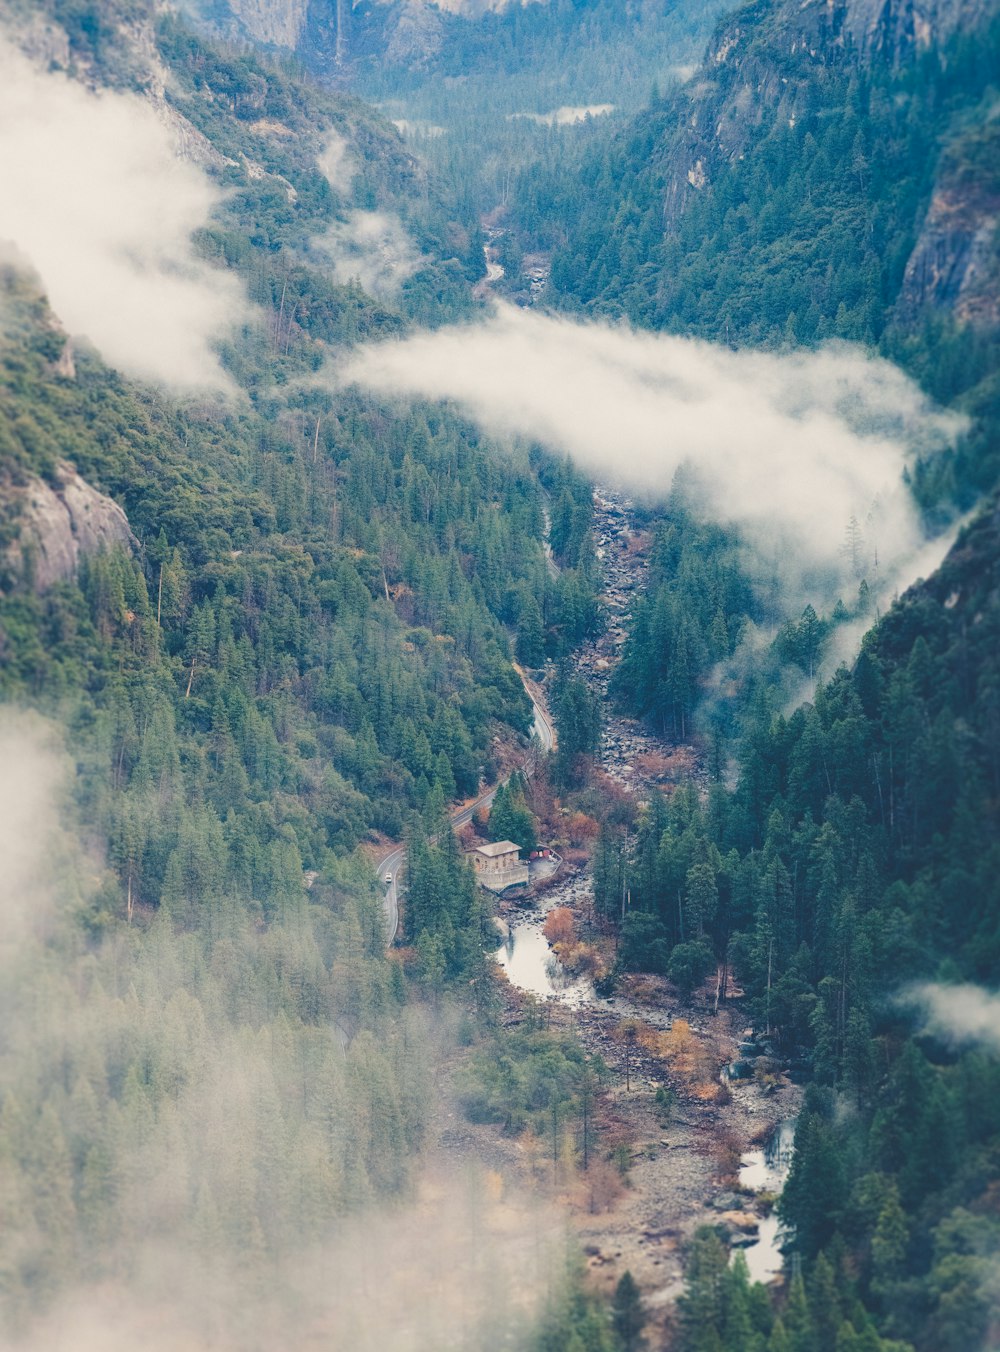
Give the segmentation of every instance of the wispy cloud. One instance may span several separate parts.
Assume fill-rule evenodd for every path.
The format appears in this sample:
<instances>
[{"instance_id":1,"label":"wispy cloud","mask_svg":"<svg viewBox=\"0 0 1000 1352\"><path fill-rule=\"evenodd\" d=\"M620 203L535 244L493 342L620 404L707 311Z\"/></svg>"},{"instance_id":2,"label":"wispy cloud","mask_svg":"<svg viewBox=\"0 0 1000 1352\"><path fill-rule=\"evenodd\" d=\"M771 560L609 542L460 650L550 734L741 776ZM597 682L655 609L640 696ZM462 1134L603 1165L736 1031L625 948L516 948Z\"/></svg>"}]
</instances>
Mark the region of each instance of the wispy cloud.
<instances>
[{"instance_id":1,"label":"wispy cloud","mask_svg":"<svg viewBox=\"0 0 1000 1352\"><path fill-rule=\"evenodd\" d=\"M337 281L344 285L356 280L371 295L388 299L396 295L402 283L422 266L423 258L398 216L391 212L352 209L341 219L333 222L324 233L311 241L312 248L328 260ZM356 161L348 141L340 132L332 130L318 159L319 167L336 193L345 201L350 199L357 171Z\"/></svg>"},{"instance_id":2,"label":"wispy cloud","mask_svg":"<svg viewBox=\"0 0 1000 1352\"><path fill-rule=\"evenodd\" d=\"M338 377L386 395L452 400L493 433L533 439L572 456L589 474L660 500L683 465L687 490L704 517L736 527L752 549L760 574L780 578L790 597L828 600L857 585L856 564L873 580L876 554L883 593L908 585L927 564L927 544L902 473L913 453L946 443L958 433L962 419L937 411L897 367L843 344L788 354L733 351L701 341L653 334L501 307L491 319L476 326L454 327L360 350L341 366ZM864 558L849 562L844 551L845 532L852 516L864 525Z\"/></svg>"},{"instance_id":3,"label":"wispy cloud","mask_svg":"<svg viewBox=\"0 0 1000 1352\"><path fill-rule=\"evenodd\" d=\"M318 166L333 190L343 196L347 196L350 192L357 172L357 165L348 140L339 130L331 129L328 133L322 149L317 159Z\"/></svg>"},{"instance_id":4,"label":"wispy cloud","mask_svg":"<svg viewBox=\"0 0 1000 1352\"><path fill-rule=\"evenodd\" d=\"M565 105L545 113L527 112L508 114L508 121L519 118L534 121L543 125L562 127L578 124L589 118L605 116L614 111L615 105L607 103L582 106Z\"/></svg>"},{"instance_id":5,"label":"wispy cloud","mask_svg":"<svg viewBox=\"0 0 1000 1352\"><path fill-rule=\"evenodd\" d=\"M925 1031L955 1045L977 1044L1000 1053L1000 994L971 983L948 985L936 983L923 983L910 987L901 998L901 1002L920 1011Z\"/></svg>"},{"instance_id":6,"label":"wispy cloud","mask_svg":"<svg viewBox=\"0 0 1000 1352\"><path fill-rule=\"evenodd\" d=\"M344 1050L333 1037L328 1015L303 1024L289 1007L257 1002L255 984L286 942L309 966L322 1006L343 996L344 961L326 971L308 918L263 934L250 917L233 914L216 937L176 929L163 913L128 928L108 923L103 938L86 937L73 915L82 898L110 879L73 839L63 797L73 769L56 729L34 714L0 708L0 1081L4 1158L0 1265L5 1275L0 1352L123 1352L140 1346L154 1352L264 1352L280 1346L302 1352L433 1352L529 1344L529 1321L560 1270L564 1221L544 1199L503 1189L499 1176L458 1167L446 1146L409 1160L418 1187L384 1205L368 1200L373 1173L399 1163L399 1091L415 1104L433 1078L431 1057L450 1056L455 1013L410 1008L380 1034L405 1046L405 1074L381 1040L364 1030Z\"/></svg>"},{"instance_id":7,"label":"wispy cloud","mask_svg":"<svg viewBox=\"0 0 1000 1352\"><path fill-rule=\"evenodd\" d=\"M390 298L397 294L401 284L421 266L423 259L398 217L391 213L360 211L352 211L345 220L333 223L325 233L312 241L313 249L326 256L332 266L334 276L342 285L357 280L369 294L382 298Z\"/></svg>"},{"instance_id":8,"label":"wispy cloud","mask_svg":"<svg viewBox=\"0 0 1000 1352\"><path fill-rule=\"evenodd\" d=\"M0 43L0 163L3 167L3 191L0 195L0 238L13 242L39 273L52 306L67 329L90 340L109 363L130 374L183 387L216 387L228 384L214 349L215 341L250 314L246 297L236 277L199 260L192 245L192 232L208 223L221 199L219 191L199 168L176 157L168 130L145 101L129 93L92 92L61 73L42 72L10 44Z\"/></svg>"}]
</instances>

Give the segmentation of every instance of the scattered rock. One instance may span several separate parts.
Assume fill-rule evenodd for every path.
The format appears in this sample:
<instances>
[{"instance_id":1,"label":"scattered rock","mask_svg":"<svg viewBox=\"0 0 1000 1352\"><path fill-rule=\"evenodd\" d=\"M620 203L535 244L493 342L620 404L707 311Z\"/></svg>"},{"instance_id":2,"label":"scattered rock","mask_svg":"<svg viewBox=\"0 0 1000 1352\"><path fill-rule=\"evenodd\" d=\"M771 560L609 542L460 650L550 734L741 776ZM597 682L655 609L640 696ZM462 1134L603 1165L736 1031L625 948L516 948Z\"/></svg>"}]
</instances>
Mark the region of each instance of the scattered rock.
<instances>
[{"instance_id":1,"label":"scattered rock","mask_svg":"<svg viewBox=\"0 0 1000 1352\"><path fill-rule=\"evenodd\" d=\"M731 1210L723 1213L720 1218L725 1224L738 1231L756 1233L759 1227L759 1219L752 1213L744 1211Z\"/></svg>"}]
</instances>

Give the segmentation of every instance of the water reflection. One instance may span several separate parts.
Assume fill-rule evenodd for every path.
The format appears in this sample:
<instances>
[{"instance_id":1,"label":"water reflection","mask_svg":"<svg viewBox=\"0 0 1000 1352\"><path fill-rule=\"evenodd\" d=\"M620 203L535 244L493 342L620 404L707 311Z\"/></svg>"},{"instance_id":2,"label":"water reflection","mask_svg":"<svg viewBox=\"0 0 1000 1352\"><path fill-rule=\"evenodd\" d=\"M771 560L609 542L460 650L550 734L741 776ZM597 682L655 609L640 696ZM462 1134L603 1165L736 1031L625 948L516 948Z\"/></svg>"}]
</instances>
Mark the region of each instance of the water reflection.
<instances>
[{"instance_id":1,"label":"water reflection","mask_svg":"<svg viewBox=\"0 0 1000 1352\"><path fill-rule=\"evenodd\" d=\"M782 1191L790 1169L794 1149L795 1119L782 1121L762 1147L749 1152L742 1157L739 1179L741 1185L754 1191L778 1195ZM766 1283L774 1281L782 1272L783 1260L780 1247L783 1234L778 1216L773 1212L761 1218L757 1240L743 1250L751 1280Z\"/></svg>"},{"instance_id":2,"label":"water reflection","mask_svg":"<svg viewBox=\"0 0 1000 1352\"><path fill-rule=\"evenodd\" d=\"M496 952L495 957L514 986L541 999L555 998L573 1005L579 1005L593 997L591 982L587 978L568 975L562 968L543 933L545 914L533 913L530 917L514 919L508 938Z\"/></svg>"}]
</instances>

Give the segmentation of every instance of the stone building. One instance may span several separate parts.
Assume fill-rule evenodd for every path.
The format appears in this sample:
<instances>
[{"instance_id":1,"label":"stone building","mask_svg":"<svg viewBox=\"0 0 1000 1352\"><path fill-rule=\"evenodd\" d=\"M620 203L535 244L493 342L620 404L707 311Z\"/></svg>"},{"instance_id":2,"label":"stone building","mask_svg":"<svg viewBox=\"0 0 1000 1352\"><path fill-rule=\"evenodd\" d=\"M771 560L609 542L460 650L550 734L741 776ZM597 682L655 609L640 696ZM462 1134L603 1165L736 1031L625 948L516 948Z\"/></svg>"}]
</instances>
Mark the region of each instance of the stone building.
<instances>
[{"instance_id":1,"label":"stone building","mask_svg":"<svg viewBox=\"0 0 1000 1352\"><path fill-rule=\"evenodd\" d=\"M477 847L469 853L477 881L486 888L499 893L513 886L525 884L529 881L529 865L520 859L520 846L510 841L500 841Z\"/></svg>"}]
</instances>

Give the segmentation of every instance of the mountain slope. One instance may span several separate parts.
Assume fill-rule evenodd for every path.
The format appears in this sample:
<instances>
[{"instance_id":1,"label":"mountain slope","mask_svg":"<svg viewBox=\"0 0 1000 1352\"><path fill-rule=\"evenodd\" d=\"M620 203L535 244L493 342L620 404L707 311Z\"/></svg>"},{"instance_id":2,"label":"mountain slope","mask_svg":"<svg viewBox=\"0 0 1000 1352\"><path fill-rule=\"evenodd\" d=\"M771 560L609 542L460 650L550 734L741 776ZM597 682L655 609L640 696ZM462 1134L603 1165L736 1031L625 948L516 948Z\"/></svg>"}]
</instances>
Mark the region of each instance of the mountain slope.
<instances>
[{"instance_id":1,"label":"mountain slope","mask_svg":"<svg viewBox=\"0 0 1000 1352\"><path fill-rule=\"evenodd\" d=\"M996 96L998 29L995 5L954 3L928 7L796 4L759 0L721 23L699 70L683 89L647 111L585 166L578 180L525 183L519 198L524 246L554 248L550 293L554 304L737 344L812 343L835 337L875 343L910 366L942 401L964 396L970 409L989 411L996 325L996 140L991 119ZM976 483L987 484L998 467L992 459Z\"/></svg>"}]
</instances>

